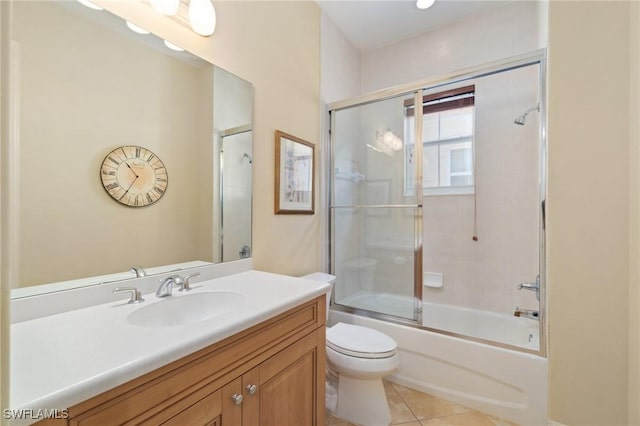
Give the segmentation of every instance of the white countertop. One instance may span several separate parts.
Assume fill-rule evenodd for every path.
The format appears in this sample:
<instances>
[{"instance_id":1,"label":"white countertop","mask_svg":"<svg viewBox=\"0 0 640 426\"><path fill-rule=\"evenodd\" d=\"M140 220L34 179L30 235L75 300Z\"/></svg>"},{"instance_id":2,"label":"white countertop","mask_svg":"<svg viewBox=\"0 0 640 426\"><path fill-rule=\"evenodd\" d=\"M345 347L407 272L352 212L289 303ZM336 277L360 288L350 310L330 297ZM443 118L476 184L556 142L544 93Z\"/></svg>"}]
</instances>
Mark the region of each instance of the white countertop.
<instances>
[{"instance_id":1,"label":"white countertop","mask_svg":"<svg viewBox=\"0 0 640 426\"><path fill-rule=\"evenodd\" d=\"M248 271L232 275L200 282L194 281L189 296L204 291L229 291L244 294L246 298L242 305L226 314L203 321L180 326L150 328L132 325L125 319L132 311L163 301L152 294L143 295L147 302L136 305L126 304L126 294L122 301L107 303L16 323L11 326L10 403L12 409L64 409L90 398L266 320L329 291L329 284L258 271ZM175 291L171 297L182 297L181 293Z\"/></svg>"}]
</instances>

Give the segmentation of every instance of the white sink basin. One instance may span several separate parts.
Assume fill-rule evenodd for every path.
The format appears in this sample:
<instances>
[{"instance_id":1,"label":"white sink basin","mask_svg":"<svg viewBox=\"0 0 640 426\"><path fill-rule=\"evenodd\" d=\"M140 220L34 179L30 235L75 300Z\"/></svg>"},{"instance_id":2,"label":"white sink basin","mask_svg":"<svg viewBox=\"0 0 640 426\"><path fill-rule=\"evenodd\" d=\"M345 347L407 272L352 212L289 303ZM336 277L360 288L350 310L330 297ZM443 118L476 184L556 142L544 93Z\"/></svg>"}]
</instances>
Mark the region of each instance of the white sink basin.
<instances>
[{"instance_id":1,"label":"white sink basin","mask_svg":"<svg viewBox=\"0 0 640 426\"><path fill-rule=\"evenodd\" d=\"M201 292L184 295L169 296L153 304L144 306L128 315L126 320L131 324L144 327L168 327L184 325L207 320L227 313L235 309L244 302L245 296L240 293L217 291Z\"/></svg>"}]
</instances>

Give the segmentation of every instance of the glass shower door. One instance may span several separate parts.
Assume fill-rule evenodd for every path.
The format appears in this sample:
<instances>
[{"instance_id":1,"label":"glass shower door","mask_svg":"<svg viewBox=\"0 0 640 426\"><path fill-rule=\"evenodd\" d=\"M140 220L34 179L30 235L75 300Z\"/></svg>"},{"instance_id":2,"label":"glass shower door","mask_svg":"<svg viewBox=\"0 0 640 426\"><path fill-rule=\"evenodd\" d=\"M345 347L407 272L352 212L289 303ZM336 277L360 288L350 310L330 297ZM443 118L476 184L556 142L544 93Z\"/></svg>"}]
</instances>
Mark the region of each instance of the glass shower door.
<instances>
[{"instance_id":1,"label":"glass shower door","mask_svg":"<svg viewBox=\"0 0 640 426\"><path fill-rule=\"evenodd\" d=\"M414 143L406 139L415 133L406 128L414 124L409 115L415 96L411 93L394 98L332 111L332 131L333 169L331 199L331 270L336 276L334 303L350 310L363 310L413 321L419 321L421 312L421 273L414 273L421 270L421 210L415 192L413 152L406 148Z\"/></svg>"},{"instance_id":2,"label":"glass shower door","mask_svg":"<svg viewBox=\"0 0 640 426\"><path fill-rule=\"evenodd\" d=\"M221 205L220 220L220 262L226 262L251 257L252 248L251 233L251 226L252 196L251 192L252 172L252 135L249 125L229 131L221 136L221 170L220 201Z\"/></svg>"}]
</instances>

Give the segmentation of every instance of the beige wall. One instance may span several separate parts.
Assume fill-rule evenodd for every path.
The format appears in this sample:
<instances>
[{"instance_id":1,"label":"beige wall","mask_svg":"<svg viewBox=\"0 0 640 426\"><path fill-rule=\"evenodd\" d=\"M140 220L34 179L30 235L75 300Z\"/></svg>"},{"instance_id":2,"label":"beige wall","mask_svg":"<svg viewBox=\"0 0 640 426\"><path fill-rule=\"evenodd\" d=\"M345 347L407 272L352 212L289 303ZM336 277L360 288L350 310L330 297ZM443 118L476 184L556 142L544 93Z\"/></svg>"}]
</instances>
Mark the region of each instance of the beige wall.
<instances>
[{"instance_id":1,"label":"beige wall","mask_svg":"<svg viewBox=\"0 0 640 426\"><path fill-rule=\"evenodd\" d=\"M9 268L7 268L10 247L7 239L8 219L7 209L8 197L6 178L8 174L9 164L7 145L3 142L8 139L9 133L7 124L9 115L6 108L0 108L0 140L4 143L0 143L0 183L2 184L0 194L0 410L9 406L9 395L8 388L9 384L10 342L9 335L10 325L9 308L10 288L9 284L11 278ZM9 16L5 2L0 4L0 40L7 40L9 35ZM9 54L8 49L1 48L0 53L0 77L9 72ZM6 78L0 78L0 99L4 99L8 90ZM0 420L1 425L5 421Z\"/></svg>"},{"instance_id":2,"label":"beige wall","mask_svg":"<svg viewBox=\"0 0 640 426\"><path fill-rule=\"evenodd\" d=\"M550 419L568 425L611 425L627 423L628 365L629 260L627 256L629 244L629 21L630 2L554 2L550 4L549 53L548 152L549 158L548 221L549 360L550 371L549 388Z\"/></svg>"},{"instance_id":3,"label":"beige wall","mask_svg":"<svg viewBox=\"0 0 640 426\"><path fill-rule=\"evenodd\" d=\"M258 269L294 275L317 271L320 267L320 248L318 186L316 182L316 214L311 216L303 215L274 215L274 131L278 129L317 144L319 137L320 101L319 96L319 36L320 14L318 6L310 1L288 1L282 2L217 2L219 28L213 38L213 62L253 83L255 88L254 107L253 217L254 267ZM316 169L319 164L320 151L316 148Z\"/></svg>"},{"instance_id":4,"label":"beige wall","mask_svg":"<svg viewBox=\"0 0 640 426\"><path fill-rule=\"evenodd\" d=\"M629 197L630 203L629 214L630 225L629 236L629 278L630 282L629 301L629 383L628 406L629 415L628 423L633 425L640 424L640 267L640 3L632 1L630 17L630 88L629 92L630 106L629 112L630 122L630 147L629 164L630 176Z\"/></svg>"}]
</instances>

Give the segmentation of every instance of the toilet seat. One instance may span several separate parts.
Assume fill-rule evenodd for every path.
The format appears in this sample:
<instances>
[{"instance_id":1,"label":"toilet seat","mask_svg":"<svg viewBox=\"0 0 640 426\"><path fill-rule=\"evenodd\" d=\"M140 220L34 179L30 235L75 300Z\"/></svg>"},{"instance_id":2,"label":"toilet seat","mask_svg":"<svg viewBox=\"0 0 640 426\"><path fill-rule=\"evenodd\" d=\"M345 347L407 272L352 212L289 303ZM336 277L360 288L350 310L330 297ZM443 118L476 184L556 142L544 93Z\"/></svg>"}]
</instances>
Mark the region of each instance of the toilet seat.
<instances>
[{"instance_id":1,"label":"toilet seat","mask_svg":"<svg viewBox=\"0 0 640 426\"><path fill-rule=\"evenodd\" d=\"M342 323L338 323L326 330L326 346L341 354L353 357L369 359L389 358L395 355L397 350L397 343L390 337L376 330L366 327Z\"/></svg>"}]
</instances>

